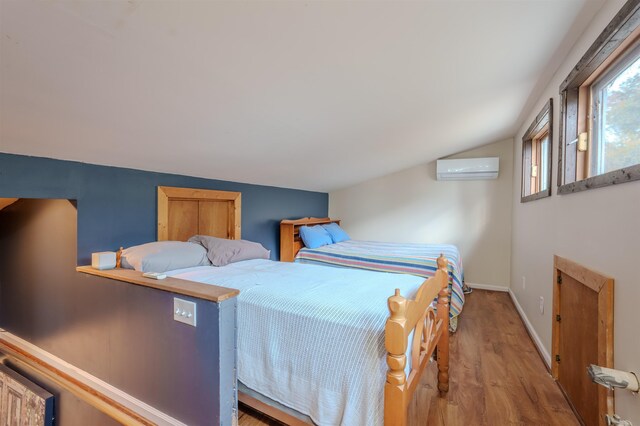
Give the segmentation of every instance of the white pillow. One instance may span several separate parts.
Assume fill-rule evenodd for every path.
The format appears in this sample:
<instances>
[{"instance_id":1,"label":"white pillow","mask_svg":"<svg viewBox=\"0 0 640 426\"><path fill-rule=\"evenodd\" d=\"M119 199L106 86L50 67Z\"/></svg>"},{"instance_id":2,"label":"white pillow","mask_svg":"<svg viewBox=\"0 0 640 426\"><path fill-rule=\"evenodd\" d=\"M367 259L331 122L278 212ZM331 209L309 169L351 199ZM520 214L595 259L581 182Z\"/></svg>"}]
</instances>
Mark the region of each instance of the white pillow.
<instances>
[{"instance_id":1,"label":"white pillow","mask_svg":"<svg viewBox=\"0 0 640 426\"><path fill-rule=\"evenodd\" d=\"M172 270L211 264L207 256L207 250L199 244L176 241L159 241L130 247L122 251L121 262L121 268L132 269L143 272L164 272Z\"/></svg>"}]
</instances>

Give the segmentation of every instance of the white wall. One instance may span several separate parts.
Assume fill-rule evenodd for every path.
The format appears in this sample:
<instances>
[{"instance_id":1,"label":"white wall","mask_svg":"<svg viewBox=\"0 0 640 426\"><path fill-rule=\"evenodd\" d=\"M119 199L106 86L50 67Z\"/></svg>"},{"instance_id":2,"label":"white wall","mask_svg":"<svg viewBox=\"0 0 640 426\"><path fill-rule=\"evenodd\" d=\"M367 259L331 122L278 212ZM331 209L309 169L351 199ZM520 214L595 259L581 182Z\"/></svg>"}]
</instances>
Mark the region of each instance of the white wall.
<instances>
[{"instance_id":1,"label":"white wall","mask_svg":"<svg viewBox=\"0 0 640 426\"><path fill-rule=\"evenodd\" d=\"M521 204L519 184L513 186L513 229L511 279L511 289L547 351L551 352L551 310L553 275L553 254L568 258L615 278L615 343L614 356L615 368L640 372L640 333L638 315L640 300L640 279L638 267L640 263L640 181L559 196L555 192L557 177L557 158L559 111L559 86L589 47L625 2L621 0L611 0L604 5L554 76L533 109L527 113L526 118L515 138L514 161L514 181L519 183L521 170L521 139L526 129L547 100L552 97L554 104L553 197ZM616 413L640 426L640 398L627 392L616 392ZM538 302L540 296L544 297L546 304L544 315L539 313ZM526 290L522 286L522 277L526 277Z\"/></svg>"},{"instance_id":2,"label":"white wall","mask_svg":"<svg viewBox=\"0 0 640 426\"><path fill-rule=\"evenodd\" d=\"M509 139L471 150L451 157L473 157L500 156L500 171L498 179L479 181L436 181L436 162L422 165L343 189L329 194L329 211L331 217L340 218L345 229L354 239L402 242L450 243L457 245L461 251L467 282L508 288L510 278L511 228L512 158L513 140Z\"/></svg>"}]
</instances>

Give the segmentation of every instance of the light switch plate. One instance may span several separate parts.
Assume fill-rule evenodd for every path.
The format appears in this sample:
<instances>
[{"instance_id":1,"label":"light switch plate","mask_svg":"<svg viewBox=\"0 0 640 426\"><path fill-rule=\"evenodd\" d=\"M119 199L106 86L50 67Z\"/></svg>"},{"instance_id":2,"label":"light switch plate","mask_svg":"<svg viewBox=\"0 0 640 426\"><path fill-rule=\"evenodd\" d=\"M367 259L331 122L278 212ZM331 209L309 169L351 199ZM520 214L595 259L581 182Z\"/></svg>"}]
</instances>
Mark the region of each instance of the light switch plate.
<instances>
[{"instance_id":1,"label":"light switch plate","mask_svg":"<svg viewBox=\"0 0 640 426\"><path fill-rule=\"evenodd\" d=\"M174 316L174 320L196 327L196 303L177 298L174 298L174 307L173 312Z\"/></svg>"}]
</instances>

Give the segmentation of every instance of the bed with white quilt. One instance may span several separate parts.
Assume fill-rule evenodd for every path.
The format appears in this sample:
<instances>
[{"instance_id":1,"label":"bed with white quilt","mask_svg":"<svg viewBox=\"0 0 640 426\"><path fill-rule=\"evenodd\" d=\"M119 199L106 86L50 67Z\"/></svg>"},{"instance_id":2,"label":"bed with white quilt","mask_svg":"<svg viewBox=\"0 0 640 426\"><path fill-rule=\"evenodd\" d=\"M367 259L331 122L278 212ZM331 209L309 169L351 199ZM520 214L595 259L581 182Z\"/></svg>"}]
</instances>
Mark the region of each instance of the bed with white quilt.
<instances>
[{"instance_id":1,"label":"bed with white quilt","mask_svg":"<svg viewBox=\"0 0 640 426\"><path fill-rule=\"evenodd\" d=\"M238 379L247 387L269 398L308 416L318 425L379 425L383 423L385 373L387 369L384 335L385 324L389 316L387 300L396 287L405 297L413 297L424 280L416 276L379 273L352 269L340 269L256 259L234 263L223 267L202 266L169 272L172 277L239 289L237 315Z\"/></svg>"},{"instance_id":2,"label":"bed with white quilt","mask_svg":"<svg viewBox=\"0 0 640 426\"><path fill-rule=\"evenodd\" d=\"M297 418L309 418L317 425L406 425L408 406L422 374L432 356L437 354L438 388L443 395L448 391L449 348L448 317L449 301L447 259L443 256L438 259L438 270L427 280L419 276L271 261L269 251L257 243L240 239L240 194L223 191L160 187L158 193L158 241L122 250L118 253L118 265L141 272L163 272L174 278L237 289L237 379L252 392L262 395L270 408L267 414L278 419L293 419L277 407L283 406L295 410ZM259 402L239 390L239 399L259 410L263 409ZM220 203L212 207L206 203Z\"/></svg>"}]
</instances>

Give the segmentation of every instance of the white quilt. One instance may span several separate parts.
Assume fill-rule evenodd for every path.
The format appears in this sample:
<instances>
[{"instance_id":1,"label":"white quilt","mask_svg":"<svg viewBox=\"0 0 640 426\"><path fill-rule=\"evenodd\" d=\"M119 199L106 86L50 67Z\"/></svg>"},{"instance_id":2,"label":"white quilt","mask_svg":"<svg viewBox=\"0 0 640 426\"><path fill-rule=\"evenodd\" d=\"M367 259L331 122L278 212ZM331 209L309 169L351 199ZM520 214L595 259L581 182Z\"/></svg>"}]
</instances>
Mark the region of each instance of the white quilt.
<instances>
[{"instance_id":1,"label":"white quilt","mask_svg":"<svg viewBox=\"0 0 640 426\"><path fill-rule=\"evenodd\" d=\"M179 278L239 289L238 304L238 377L246 386L268 397L309 416L319 425L378 425L383 423L383 391L387 369L384 342L384 326L388 316L387 299L399 287L403 296L413 297L424 278L409 275L385 273L263 260L251 260L220 267L199 267L176 271L169 274Z\"/></svg>"}]
</instances>

